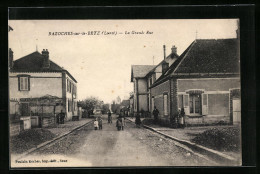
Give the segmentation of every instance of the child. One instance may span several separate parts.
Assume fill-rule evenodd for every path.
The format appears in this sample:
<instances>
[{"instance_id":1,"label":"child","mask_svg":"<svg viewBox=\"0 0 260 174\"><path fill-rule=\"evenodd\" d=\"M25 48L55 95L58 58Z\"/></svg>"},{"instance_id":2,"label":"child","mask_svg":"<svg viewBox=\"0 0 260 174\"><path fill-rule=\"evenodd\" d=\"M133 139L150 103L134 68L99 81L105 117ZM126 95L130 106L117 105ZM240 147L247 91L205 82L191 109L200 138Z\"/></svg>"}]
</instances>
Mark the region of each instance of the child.
<instances>
[{"instance_id":1,"label":"child","mask_svg":"<svg viewBox=\"0 0 260 174\"><path fill-rule=\"evenodd\" d=\"M94 129L97 130L98 126L98 124L97 117L94 122Z\"/></svg>"},{"instance_id":2,"label":"child","mask_svg":"<svg viewBox=\"0 0 260 174\"><path fill-rule=\"evenodd\" d=\"M99 117L98 122L99 131L100 130L102 130L102 121L101 117Z\"/></svg>"}]
</instances>

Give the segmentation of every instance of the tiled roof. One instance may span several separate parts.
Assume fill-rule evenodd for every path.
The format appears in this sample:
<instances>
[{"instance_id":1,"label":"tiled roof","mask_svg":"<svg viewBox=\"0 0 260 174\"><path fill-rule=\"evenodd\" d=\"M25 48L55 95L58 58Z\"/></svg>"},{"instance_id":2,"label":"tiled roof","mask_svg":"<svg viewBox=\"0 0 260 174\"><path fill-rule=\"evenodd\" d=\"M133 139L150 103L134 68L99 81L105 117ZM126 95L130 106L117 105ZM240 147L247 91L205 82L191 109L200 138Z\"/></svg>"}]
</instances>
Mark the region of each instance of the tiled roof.
<instances>
[{"instance_id":1,"label":"tiled roof","mask_svg":"<svg viewBox=\"0 0 260 174\"><path fill-rule=\"evenodd\" d=\"M36 51L28 55L14 61L13 69L11 70L18 72L25 72L23 71L32 72L52 72L64 70L62 68L55 63L50 60L50 67L47 69L43 69L43 55Z\"/></svg>"},{"instance_id":2,"label":"tiled roof","mask_svg":"<svg viewBox=\"0 0 260 174\"><path fill-rule=\"evenodd\" d=\"M63 71L67 73L73 80L77 82L73 76L66 70L61 67L52 61L50 59L50 67L48 68L43 68L43 56L37 51L18 59L14 61L13 67L11 71L14 72L63 72Z\"/></svg>"},{"instance_id":3,"label":"tiled roof","mask_svg":"<svg viewBox=\"0 0 260 174\"><path fill-rule=\"evenodd\" d=\"M148 72L149 73L155 66L156 65L132 65L131 76L131 81L133 81L133 78L142 78L146 76Z\"/></svg>"},{"instance_id":4,"label":"tiled roof","mask_svg":"<svg viewBox=\"0 0 260 174\"><path fill-rule=\"evenodd\" d=\"M184 56L186 56L173 73L239 73L239 47L237 39L217 39L219 40L211 39L202 39L200 40L196 40L192 46Z\"/></svg>"},{"instance_id":5,"label":"tiled roof","mask_svg":"<svg viewBox=\"0 0 260 174\"><path fill-rule=\"evenodd\" d=\"M172 65L168 69L165 74L164 74L158 79L156 81L151 87L155 86L163 82L174 72L175 74L180 73L239 73L239 47L237 39L217 39L219 40L211 39L199 39L201 40L196 40L190 44L190 45Z\"/></svg>"}]
</instances>

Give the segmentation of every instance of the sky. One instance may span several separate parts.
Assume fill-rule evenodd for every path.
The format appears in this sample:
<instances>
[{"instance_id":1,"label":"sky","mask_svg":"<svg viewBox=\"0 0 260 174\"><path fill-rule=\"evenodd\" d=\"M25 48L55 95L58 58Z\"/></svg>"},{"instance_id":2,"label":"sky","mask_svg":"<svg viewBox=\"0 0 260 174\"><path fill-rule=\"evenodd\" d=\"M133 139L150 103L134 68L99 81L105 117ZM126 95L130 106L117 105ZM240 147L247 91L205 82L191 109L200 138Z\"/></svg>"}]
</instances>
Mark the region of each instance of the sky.
<instances>
[{"instance_id":1,"label":"sky","mask_svg":"<svg viewBox=\"0 0 260 174\"><path fill-rule=\"evenodd\" d=\"M70 72L77 81L78 99L82 100L93 95L106 103L110 103L119 96L122 100L129 98L129 94L133 89L133 85L130 81L131 75L131 65L157 65L163 58L163 45L166 45L166 55L170 54L172 45L177 46L177 52L179 55L196 39L215 39L236 38L237 19L214 19L184 20L169 19L165 20L9 20L9 24L14 30L9 33L9 47L14 51L14 61L37 50L40 52L44 49L48 49L50 60L56 63ZM78 35L50 35L50 32L63 32L82 33ZM93 35L83 34L94 31L98 31L100 35ZM136 34L136 32L142 32L145 34ZM113 32L117 34L107 34Z\"/></svg>"}]
</instances>

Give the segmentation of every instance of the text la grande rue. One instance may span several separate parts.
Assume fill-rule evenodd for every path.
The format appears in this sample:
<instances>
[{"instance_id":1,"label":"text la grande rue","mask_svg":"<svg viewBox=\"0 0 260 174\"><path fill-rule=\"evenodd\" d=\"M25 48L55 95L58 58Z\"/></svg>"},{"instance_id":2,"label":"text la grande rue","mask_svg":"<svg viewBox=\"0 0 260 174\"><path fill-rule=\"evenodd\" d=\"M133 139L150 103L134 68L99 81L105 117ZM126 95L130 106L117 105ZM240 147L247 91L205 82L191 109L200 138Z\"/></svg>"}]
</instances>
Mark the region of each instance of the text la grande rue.
<instances>
[{"instance_id":1,"label":"text la grande rue","mask_svg":"<svg viewBox=\"0 0 260 174\"><path fill-rule=\"evenodd\" d=\"M146 31L125 31L125 34L129 35L132 34L153 34L153 32L149 31L144 32Z\"/></svg>"}]
</instances>

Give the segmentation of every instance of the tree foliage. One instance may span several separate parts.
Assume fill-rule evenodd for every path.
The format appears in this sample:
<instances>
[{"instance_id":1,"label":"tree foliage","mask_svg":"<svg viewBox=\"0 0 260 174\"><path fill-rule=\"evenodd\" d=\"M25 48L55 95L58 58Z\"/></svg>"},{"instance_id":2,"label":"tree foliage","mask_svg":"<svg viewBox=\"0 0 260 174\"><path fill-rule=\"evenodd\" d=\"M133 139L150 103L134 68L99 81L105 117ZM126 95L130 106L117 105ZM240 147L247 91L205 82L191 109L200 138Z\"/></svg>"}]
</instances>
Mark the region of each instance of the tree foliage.
<instances>
[{"instance_id":1,"label":"tree foliage","mask_svg":"<svg viewBox=\"0 0 260 174\"><path fill-rule=\"evenodd\" d=\"M78 102L79 106L80 106L84 109L89 110L87 111L91 110L94 110L95 106L100 105L101 103L101 101L96 97L89 97L83 100Z\"/></svg>"}]
</instances>

